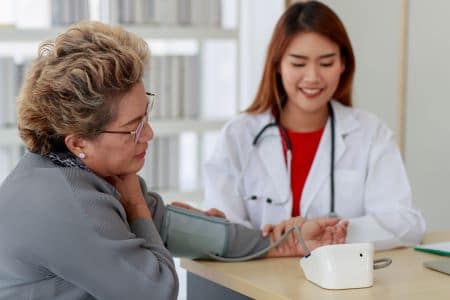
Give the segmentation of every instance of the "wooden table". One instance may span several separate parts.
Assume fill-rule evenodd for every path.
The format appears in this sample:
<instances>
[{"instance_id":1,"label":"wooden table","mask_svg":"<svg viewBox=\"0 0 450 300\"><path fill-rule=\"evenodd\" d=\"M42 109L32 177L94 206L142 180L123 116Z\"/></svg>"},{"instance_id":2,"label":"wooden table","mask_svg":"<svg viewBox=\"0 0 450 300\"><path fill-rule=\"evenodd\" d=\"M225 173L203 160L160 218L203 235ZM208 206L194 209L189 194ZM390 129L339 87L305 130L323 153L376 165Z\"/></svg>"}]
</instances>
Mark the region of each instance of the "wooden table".
<instances>
[{"instance_id":1,"label":"wooden table","mask_svg":"<svg viewBox=\"0 0 450 300\"><path fill-rule=\"evenodd\" d=\"M390 257L393 261L392 265L384 269L374 270L374 284L371 288L342 290L325 290L307 281L299 264L299 258L276 258L264 259L240 263L227 263L181 259L181 266L188 271L188 299L212 299L216 300L225 299L365 299L406 299L410 300L417 299L433 300L438 299L450 299L450 276L423 267L423 261L443 259L443 257L416 251L410 248L404 248L395 250L376 252L375 258ZM450 241L450 232L428 233L423 243Z\"/></svg>"}]
</instances>

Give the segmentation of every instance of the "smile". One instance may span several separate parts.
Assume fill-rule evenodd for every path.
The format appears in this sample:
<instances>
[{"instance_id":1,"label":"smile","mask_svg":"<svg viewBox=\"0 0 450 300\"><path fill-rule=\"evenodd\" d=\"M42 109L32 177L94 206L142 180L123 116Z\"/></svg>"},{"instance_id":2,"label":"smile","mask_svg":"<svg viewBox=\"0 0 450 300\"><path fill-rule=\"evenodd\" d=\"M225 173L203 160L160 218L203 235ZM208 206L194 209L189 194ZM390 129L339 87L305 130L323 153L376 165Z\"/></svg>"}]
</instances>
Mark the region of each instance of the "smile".
<instances>
[{"instance_id":1,"label":"smile","mask_svg":"<svg viewBox=\"0 0 450 300\"><path fill-rule=\"evenodd\" d=\"M318 96L324 89L322 88L299 88L302 93L306 96L310 98Z\"/></svg>"}]
</instances>

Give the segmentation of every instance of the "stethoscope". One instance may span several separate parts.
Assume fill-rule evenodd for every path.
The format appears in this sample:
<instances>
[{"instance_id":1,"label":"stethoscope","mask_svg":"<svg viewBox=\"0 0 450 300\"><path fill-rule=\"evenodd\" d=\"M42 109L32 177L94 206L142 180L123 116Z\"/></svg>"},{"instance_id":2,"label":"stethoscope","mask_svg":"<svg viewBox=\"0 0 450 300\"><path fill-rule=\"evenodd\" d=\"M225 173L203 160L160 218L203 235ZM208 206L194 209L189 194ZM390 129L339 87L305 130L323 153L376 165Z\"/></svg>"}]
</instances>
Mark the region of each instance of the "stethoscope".
<instances>
[{"instance_id":1,"label":"stethoscope","mask_svg":"<svg viewBox=\"0 0 450 300\"><path fill-rule=\"evenodd\" d=\"M334 111L332 106L330 102L328 102L328 106L330 118L331 132L331 139L330 162L330 211L328 215L330 217L337 217L335 210L335 182L334 173L335 151L335 120ZM279 127L282 134L282 138L285 144L286 150L286 161L288 173L289 181L289 185L291 181L292 146L292 144L290 139L285 128L280 124L279 120L279 116L276 116L275 121L267 124L257 133L252 142L253 149L257 147L259 142L262 138L263 133L268 129L272 127ZM275 202L268 198L266 202L270 204L283 205L288 202L292 195L292 189L287 200L282 202ZM248 199L254 200L257 198L254 194ZM247 162L247 165L244 169L248 166L249 162Z\"/></svg>"}]
</instances>

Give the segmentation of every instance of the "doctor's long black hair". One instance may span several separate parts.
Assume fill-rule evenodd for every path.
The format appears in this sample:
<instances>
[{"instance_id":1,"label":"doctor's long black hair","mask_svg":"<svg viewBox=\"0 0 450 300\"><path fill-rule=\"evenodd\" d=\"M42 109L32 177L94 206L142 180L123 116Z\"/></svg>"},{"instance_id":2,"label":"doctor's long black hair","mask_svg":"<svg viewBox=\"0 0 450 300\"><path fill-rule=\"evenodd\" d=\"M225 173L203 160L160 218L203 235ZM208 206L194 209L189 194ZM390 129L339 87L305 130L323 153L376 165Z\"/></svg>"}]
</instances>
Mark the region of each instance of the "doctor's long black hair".
<instances>
[{"instance_id":1,"label":"doctor's long black hair","mask_svg":"<svg viewBox=\"0 0 450 300\"><path fill-rule=\"evenodd\" d=\"M333 96L334 99L347 106L352 106L352 101L351 97L353 80L355 69L355 61L352 47L347 33L343 24L339 18L329 7L318 1L303 2L295 3L286 10L277 23L272 36L268 49L263 75L255 98L252 103L245 111L251 113L261 113L271 109L275 115L279 114L286 101L286 93L283 86L281 76L278 71L281 60L289 44L298 33L305 32L314 32L324 36L336 43L339 47L341 56L345 65L345 69L341 76L339 84Z\"/></svg>"}]
</instances>

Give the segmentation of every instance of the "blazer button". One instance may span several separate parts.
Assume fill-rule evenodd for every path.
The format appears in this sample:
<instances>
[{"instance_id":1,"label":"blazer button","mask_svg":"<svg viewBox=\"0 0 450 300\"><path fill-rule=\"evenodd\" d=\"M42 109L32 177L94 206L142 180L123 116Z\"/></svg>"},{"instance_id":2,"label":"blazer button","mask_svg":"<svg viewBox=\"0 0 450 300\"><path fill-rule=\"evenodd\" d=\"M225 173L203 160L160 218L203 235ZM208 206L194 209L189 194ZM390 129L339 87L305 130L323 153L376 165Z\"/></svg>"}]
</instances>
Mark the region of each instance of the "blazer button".
<instances>
[{"instance_id":1,"label":"blazer button","mask_svg":"<svg viewBox=\"0 0 450 300\"><path fill-rule=\"evenodd\" d=\"M270 204L272 203L272 199L271 198L267 198L266 201L269 205Z\"/></svg>"}]
</instances>

